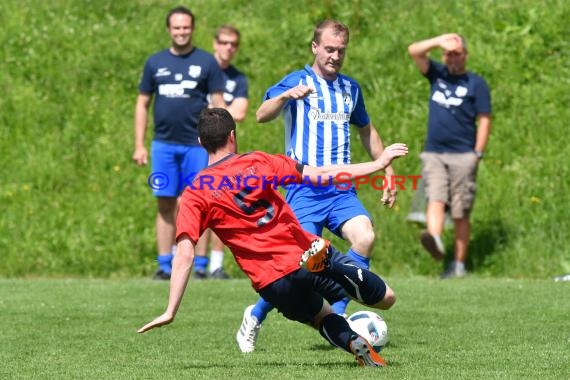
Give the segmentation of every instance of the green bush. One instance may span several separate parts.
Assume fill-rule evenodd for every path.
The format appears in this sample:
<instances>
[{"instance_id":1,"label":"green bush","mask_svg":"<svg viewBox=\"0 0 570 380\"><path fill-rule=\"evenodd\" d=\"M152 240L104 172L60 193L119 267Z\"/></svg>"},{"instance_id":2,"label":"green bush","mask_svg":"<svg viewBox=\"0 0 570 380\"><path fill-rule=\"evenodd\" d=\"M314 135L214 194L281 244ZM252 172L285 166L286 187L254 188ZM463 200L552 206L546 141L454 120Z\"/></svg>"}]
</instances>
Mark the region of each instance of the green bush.
<instances>
[{"instance_id":1,"label":"green bush","mask_svg":"<svg viewBox=\"0 0 570 380\"><path fill-rule=\"evenodd\" d=\"M569 226L567 214L570 204L569 167L570 148L564 143L570 115L569 23L570 3L562 0L536 1L414 1L290 2L277 5L269 1L229 1L209 0L188 3L198 18L194 44L210 50L213 32L218 24L230 22L242 29L243 37L236 65L249 76L251 104L248 117L239 128L240 147L245 150L283 151L282 120L256 125L254 115L265 89L290 71L312 62L309 46L314 24L325 17L336 17L349 25L352 35L343 72L361 81L371 118L386 143L408 142L412 154L395 165L398 174L418 174L426 120L428 87L405 52L410 42L453 30L467 36L470 52L469 68L483 75L491 85L494 107L494 126L485 160L479 169L479 192L475 208L470 264L477 274L517 277L543 277L570 271ZM165 13L176 4L160 1L57 0L48 2L6 0L0 6L0 38L2 42L0 84L6 90L0 100L0 151L2 155L0 194L0 276L66 276L117 277L149 274L155 266L154 220L157 206L146 183L150 168L139 169L130 161L133 148L133 111L142 65L148 55L170 44L164 25ZM359 193L375 219L377 238L372 269L385 274L436 274L439 270L417 244L418 227L405 223L414 192L402 191L397 208L389 211L379 206L379 193L366 188ZM367 159L358 141L354 140L354 161ZM346 243L335 241L343 249ZM236 266L229 268L237 276Z\"/></svg>"}]
</instances>

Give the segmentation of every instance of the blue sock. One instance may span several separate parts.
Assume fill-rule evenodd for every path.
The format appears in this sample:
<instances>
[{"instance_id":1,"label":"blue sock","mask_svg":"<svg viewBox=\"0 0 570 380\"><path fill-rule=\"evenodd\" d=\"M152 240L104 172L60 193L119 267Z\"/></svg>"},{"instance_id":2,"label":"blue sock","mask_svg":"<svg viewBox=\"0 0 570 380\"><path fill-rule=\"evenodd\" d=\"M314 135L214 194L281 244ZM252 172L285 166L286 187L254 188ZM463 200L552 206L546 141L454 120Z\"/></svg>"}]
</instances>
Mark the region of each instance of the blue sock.
<instances>
[{"instance_id":1,"label":"blue sock","mask_svg":"<svg viewBox=\"0 0 570 380\"><path fill-rule=\"evenodd\" d=\"M259 299L252 310L251 314L256 317L259 323L261 324L266 318L268 313L272 310L273 310L274 306L260 297Z\"/></svg>"},{"instance_id":2,"label":"blue sock","mask_svg":"<svg viewBox=\"0 0 570 380\"><path fill-rule=\"evenodd\" d=\"M160 268L164 273L171 273L172 269L172 263L173 255L171 254L167 254L165 255L158 255L157 257L157 261Z\"/></svg>"},{"instance_id":3,"label":"blue sock","mask_svg":"<svg viewBox=\"0 0 570 380\"><path fill-rule=\"evenodd\" d=\"M370 258L365 257L359 254L351 248L347 252L346 256L355 261L358 266L367 269L369 269L370 262ZM345 298L332 304L331 306L334 313L341 315L345 314L347 306L350 300L349 298Z\"/></svg>"},{"instance_id":4,"label":"blue sock","mask_svg":"<svg viewBox=\"0 0 570 380\"><path fill-rule=\"evenodd\" d=\"M369 269L370 265L370 258L362 256L351 248L352 249L349 249L346 255L351 259L355 261L359 267L366 269Z\"/></svg>"},{"instance_id":5,"label":"blue sock","mask_svg":"<svg viewBox=\"0 0 570 380\"><path fill-rule=\"evenodd\" d=\"M336 314L340 315L344 315L346 313L346 309L348 304L350 300L347 296L341 300L336 302L331 305L332 311Z\"/></svg>"},{"instance_id":6,"label":"blue sock","mask_svg":"<svg viewBox=\"0 0 570 380\"><path fill-rule=\"evenodd\" d=\"M206 256L195 256L194 263L194 270L196 271L200 270L205 272L209 262L209 258Z\"/></svg>"}]
</instances>

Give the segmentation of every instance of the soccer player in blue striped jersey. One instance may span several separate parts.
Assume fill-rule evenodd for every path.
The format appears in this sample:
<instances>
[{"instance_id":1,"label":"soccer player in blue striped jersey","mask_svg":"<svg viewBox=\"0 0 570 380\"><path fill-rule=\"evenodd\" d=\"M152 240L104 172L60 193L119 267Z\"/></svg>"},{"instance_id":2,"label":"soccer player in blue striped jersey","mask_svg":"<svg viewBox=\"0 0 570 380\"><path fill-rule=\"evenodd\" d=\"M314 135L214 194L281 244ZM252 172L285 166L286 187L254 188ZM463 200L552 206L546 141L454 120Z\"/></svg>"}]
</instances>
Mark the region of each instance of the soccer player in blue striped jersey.
<instances>
[{"instance_id":1,"label":"soccer player in blue striped jersey","mask_svg":"<svg viewBox=\"0 0 570 380\"><path fill-rule=\"evenodd\" d=\"M325 20L316 26L311 46L314 59L312 66L306 65L303 69L288 74L279 82L266 91L263 102L256 113L257 122L268 122L283 114L285 126L285 144L286 154L303 164L318 166L351 163L350 125L355 125L363 146L373 160L378 158L384 150L382 141L367 113L361 88L355 80L340 73L349 40L349 30L345 25L335 20ZM286 198L304 229L320 236L325 227L333 233L349 242L351 247L343 259L364 268L369 268L370 258L375 235L370 215L358 199L354 188L320 187L302 186L289 187ZM241 352L253 352L260 326L273 306L260 298L257 304L246 307L242 324L236 336ZM333 310L338 314L344 315L349 298L340 289L323 289L323 294L333 305ZM385 189L381 203L391 208L396 200L396 189ZM394 176L393 168L389 166L384 171L387 176Z\"/></svg>"}]
</instances>

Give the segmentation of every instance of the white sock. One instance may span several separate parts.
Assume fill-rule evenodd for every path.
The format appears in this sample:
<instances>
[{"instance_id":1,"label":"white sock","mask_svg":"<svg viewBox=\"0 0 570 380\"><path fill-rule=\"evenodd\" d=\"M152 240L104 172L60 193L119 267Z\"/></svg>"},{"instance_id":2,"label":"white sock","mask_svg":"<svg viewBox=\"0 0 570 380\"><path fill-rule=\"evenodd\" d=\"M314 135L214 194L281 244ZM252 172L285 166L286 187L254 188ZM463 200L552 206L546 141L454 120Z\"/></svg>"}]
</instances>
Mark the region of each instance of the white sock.
<instances>
[{"instance_id":1,"label":"white sock","mask_svg":"<svg viewBox=\"0 0 570 380\"><path fill-rule=\"evenodd\" d=\"M435 243L436 243L437 248L440 252L445 253L445 248L442 241L440 236L438 235L433 235Z\"/></svg>"},{"instance_id":2,"label":"white sock","mask_svg":"<svg viewBox=\"0 0 570 380\"><path fill-rule=\"evenodd\" d=\"M172 245L171 249L171 253L174 257L176 254L177 246L175 243L174 245Z\"/></svg>"},{"instance_id":3,"label":"white sock","mask_svg":"<svg viewBox=\"0 0 570 380\"><path fill-rule=\"evenodd\" d=\"M460 261L454 261L454 266L455 270L464 270L464 263Z\"/></svg>"},{"instance_id":4,"label":"white sock","mask_svg":"<svg viewBox=\"0 0 570 380\"><path fill-rule=\"evenodd\" d=\"M212 250L210 254L210 273L212 273L223 266L223 262L224 252L222 251Z\"/></svg>"}]
</instances>

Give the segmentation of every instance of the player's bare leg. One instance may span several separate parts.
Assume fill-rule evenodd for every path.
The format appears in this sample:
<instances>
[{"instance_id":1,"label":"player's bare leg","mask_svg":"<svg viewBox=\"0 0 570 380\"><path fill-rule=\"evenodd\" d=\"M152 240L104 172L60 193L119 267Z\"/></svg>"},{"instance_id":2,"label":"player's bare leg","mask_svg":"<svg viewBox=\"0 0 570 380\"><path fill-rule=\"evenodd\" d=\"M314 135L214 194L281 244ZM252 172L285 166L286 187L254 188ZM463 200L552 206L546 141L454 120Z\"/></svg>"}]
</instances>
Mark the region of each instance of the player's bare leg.
<instances>
[{"instance_id":1,"label":"player's bare leg","mask_svg":"<svg viewBox=\"0 0 570 380\"><path fill-rule=\"evenodd\" d=\"M343 238L349 242L352 250L353 250L363 257L370 258L375 239L375 232L371 221L368 217L361 215L353 218L345 222L341 231Z\"/></svg>"},{"instance_id":2,"label":"player's bare leg","mask_svg":"<svg viewBox=\"0 0 570 380\"><path fill-rule=\"evenodd\" d=\"M158 255L159 270L155 274L153 278L169 280L171 271L172 251L171 252L175 239L175 218L177 207L177 197L158 197L157 199L158 209L156 221L156 232Z\"/></svg>"},{"instance_id":3,"label":"player's bare leg","mask_svg":"<svg viewBox=\"0 0 570 380\"><path fill-rule=\"evenodd\" d=\"M435 260L439 261L443 260L445 256L445 252L441 237L443 231L445 219L445 203L440 201L429 201L426 210L427 230L423 231L420 236L420 241L423 246Z\"/></svg>"},{"instance_id":4,"label":"player's bare leg","mask_svg":"<svg viewBox=\"0 0 570 380\"><path fill-rule=\"evenodd\" d=\"M366 215L359 215L350 219L343 224L341 231L343 238L349 242L351 246L345 255L355 262L361 268L369 269L370 265L370 259L375 239L375 234L372 222ZM346 316L346 309L350 299L345 298L336 302L332 306L334 311L339 314Z\"/></svg>"},{"instance_id":5,"label":"player's bare leg","mask_svg":"<svg viewBox=\"0 0 570 380\"><path fill-rule=\"evenodd\" d=\"M209 269L210 277L214 279L228 279L230 278L224 270L223 268L224 250L224 245L218 236L211 230L210 239L210 267Z\"/></svg>"},{"instance_id":6,"label":"player's bare leg","mask_svg":"<svg viewBox=\"0 0 570 380\"><path fill-rule=\"evenodd\" d=\"M455 218L453 219L455 227L455 245L454 260L448 267L441 276L442 279L457 278L461 278L466 275L465 264L468 252L468 248L470 237L470 222L468 217L463 218Z\"/></svg>"},{"instance_id":7,"label":"player's bare leg","mask_svg":"<svg viewBox=\"0 0 570 380\"><path fill-rule=\"evenodd\" d=\"M207 254L208 245L210 238L210 231L208 228L201 236L196 244L195 249L194 273L193 277L196 279L207 279L207 268L209 261Z\"/></svg>"}]
</instances>

